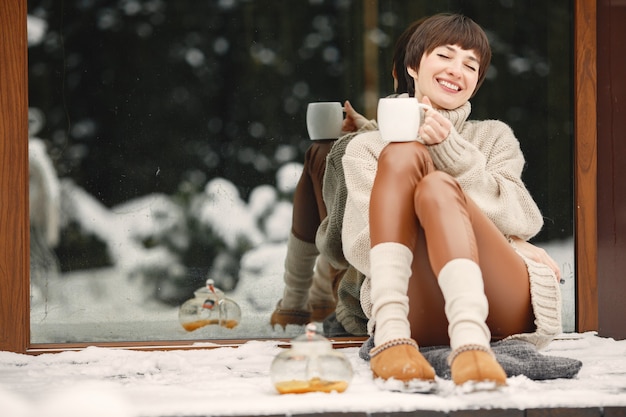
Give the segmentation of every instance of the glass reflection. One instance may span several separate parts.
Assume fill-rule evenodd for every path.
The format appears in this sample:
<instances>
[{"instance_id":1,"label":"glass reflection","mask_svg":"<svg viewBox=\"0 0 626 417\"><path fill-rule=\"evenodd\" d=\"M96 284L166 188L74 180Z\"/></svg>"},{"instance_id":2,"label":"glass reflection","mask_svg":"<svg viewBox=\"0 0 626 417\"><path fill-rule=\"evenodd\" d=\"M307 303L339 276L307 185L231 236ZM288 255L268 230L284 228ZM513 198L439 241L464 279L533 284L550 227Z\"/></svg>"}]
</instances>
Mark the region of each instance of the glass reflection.
<instances>
[{"instance_id":1,"label":"glass reflection","mask_svg":"<svg viewBox=\"0 0 626 417\"><path fill-rule=\"evenodd\" d=\"M448 2L449 9L426 1L314 1L285 4L269 1L181 1L141 0L73 1L31 0L28 5L31 199L31 343L294 337L304 329L289 326L287 332L269 327L269 316L282 290L282 267L291 218L291 197L308 143L304 116L307 102L349 100L365 112L368 103L391 92L390 55L395 37L417 17L447 10L461 11L478 21L491 35L494 55L491 74L473 102L473 118L488 114L509 122L520 139L529 165L524 179L546 216L546 228L537 239L570 273L563 284L565 325L573 331L574 261L572 207L572 142L571 47L571 4L566 1L530 6L520 1ZM210 325L188 333L178 322L179 307L205 285L207 277L242 307L241 324L232 329ZM378 65L372 66L364 51L373 44ZM377 23L369 28L367 16L377 16ZM504 91L498 85L516 86Z\"/></svg>"}]
</instances>

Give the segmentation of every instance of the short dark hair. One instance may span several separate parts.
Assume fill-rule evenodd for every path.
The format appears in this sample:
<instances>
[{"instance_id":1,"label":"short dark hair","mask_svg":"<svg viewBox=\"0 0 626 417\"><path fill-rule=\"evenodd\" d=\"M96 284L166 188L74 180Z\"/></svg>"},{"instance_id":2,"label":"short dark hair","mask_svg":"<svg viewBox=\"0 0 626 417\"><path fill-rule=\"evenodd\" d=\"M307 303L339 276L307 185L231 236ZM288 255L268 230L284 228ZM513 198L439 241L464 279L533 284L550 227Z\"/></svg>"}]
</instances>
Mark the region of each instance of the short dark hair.
<instances>
[{"instance_id":1,"label":"short dark hair","mask_svg":"<svg viewBox=\"0 0 626 417\"><path fill-rule=\"evenodd\" d=\"M405 63L405 60L408 44L411 37L416 30L426 18L421 18L410 25L398 38L395 43L392 61L393 68L395 72L397 81L397 87L395 92L399 94L405 93L409 93L410 96L414 96L415 92L414 81L407 71Z\"/></svg>"},{"instance_id":2,"label":"short dark hair","mask_svg":"<svg viewBox=\"0 0 626 417\"><path fill-rule=\"evenodd\" d=\"M479 62L478 82L473 95L478 90L485 78L491 59L491 50L487 36L483 29L471 19L465 16L457 14L438 14L425 19L413 33L408 43L405 59L405 66L418 70L423 55L431 53L435 48L446 45L457 45L466 50L473 50L477 53Z\"/></svg>"}]
</instances>

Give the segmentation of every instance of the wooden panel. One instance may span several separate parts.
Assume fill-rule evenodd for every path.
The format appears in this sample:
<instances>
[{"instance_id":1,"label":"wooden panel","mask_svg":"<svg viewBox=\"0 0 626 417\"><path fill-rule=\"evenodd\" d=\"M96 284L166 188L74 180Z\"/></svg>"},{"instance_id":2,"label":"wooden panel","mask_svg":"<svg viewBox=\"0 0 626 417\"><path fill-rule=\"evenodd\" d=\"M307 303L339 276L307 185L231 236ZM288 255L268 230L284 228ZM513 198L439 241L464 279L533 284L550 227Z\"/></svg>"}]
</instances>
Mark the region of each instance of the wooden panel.
<instances>
[{"instance_id":1,"label":"wooden panel","mask_svg":"<svg viewBox=\"0 0 626 417\"><path fill-rule=\"evenodd\" d=\"M623 41L626 37L626 1L610 0L599 0L598 5L598 72L597 76L598 106L598 156L599 160L597 188L598 196L598 210L601 215L598 219L598 296L601 301L598 306L598 333L603 336L621 339L626 339L626 304L624 300L626 293L626 282L624 275L626 268L626 172L626 166L623 162L626 151L626 142L624 134L626 130L626 83L623 70L626 68L626 46Z\"/></svg>"},{"instance_id":2,"label":"wooden panel","mask_svg":"<svg viewBox=\"0 0 626 417\"><path fill-rule=\"evenodd\" d=\"M596 101L596 2L592 0L576 0L575 7L575 124L575 217L577 298L576 319L576 331L596 330L598 325L597 264L597 225L596 191L597 155L596 149L597 141L595 105Z\"/></svg>"},{"instance_id":3,"label":"wooden panel","mask_svg":"<svg viewBox=\"0 0 626 417\"><path fill-rule=\"evenodd\" d=\"M0 5L0 209L0 350L24 351L29 338L29 276L28 272L29 246L28 234L29 228L28 207L28 177L27 130L28 126L27 109L27 72L26 1L1 0Z\"/></svg>"}]
</instances>

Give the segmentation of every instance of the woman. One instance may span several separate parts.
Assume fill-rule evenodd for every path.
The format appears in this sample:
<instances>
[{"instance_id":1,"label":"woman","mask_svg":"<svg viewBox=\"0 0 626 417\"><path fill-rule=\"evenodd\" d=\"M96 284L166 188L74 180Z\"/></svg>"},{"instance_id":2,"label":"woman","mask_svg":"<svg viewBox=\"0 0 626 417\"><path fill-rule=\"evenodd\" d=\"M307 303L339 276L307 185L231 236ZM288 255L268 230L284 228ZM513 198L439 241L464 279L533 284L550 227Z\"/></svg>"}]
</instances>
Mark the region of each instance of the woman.
<instances>
[{"instance_id":1,"label":"woman","mask_svg":"<svg viewBox=\"0 0 626 417\"><path fill-rule=\"evenodd\" d=\"M484 30L469 18L459 15L440 14L425 20L412 35L407 47L405 65L415 84L415 96L420 102L431 105L418 132L422 142L385 143L377 131L361 134L351 141L342 160L348 194L343 220L342 243L346 260L366 277L360 292L362 309L369 318L368 329L374 338L370 365L375 377L405 381L435 379L434 370L420 353L418 347L450 344L452 351L449 360L454 383L493 381L505 385L506 375L490 350L491 338L521 337L543 347L561 330L560 311L559 268L546 252L526 242L539 232L544 223L541 214L520 178L525 162L517 140L508 126L498 121L468 121L471 106L469 101L484 80L492 56Z\"/></svg>"}]
</instances>

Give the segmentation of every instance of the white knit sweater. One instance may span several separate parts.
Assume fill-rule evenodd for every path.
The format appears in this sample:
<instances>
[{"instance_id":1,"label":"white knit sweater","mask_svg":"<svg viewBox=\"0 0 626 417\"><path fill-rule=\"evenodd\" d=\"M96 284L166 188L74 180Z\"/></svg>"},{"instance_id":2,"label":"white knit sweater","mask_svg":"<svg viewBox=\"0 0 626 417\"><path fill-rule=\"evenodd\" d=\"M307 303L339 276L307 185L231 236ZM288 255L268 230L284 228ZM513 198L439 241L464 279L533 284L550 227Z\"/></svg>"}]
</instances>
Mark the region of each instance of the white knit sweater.
<instances>
[{"instance_id":1,"label":"white knit sweater","mask_svg":"<svg viewBox=\"0 0 626 417\"><path fill-rule=\"evenodd\" d=\"M505 236L515 236L527 240L536 235L543 227L543 219L538 208L521 179L525 161L518 142L511 129L499 120L467 121L472 106L469 102L458 109L440 112L452 122L453 127L448 137L440 144L427 146L436 168L446 172L457 179L463 189ZM377 168L378 156L387 143L382 140L378 130L358 135L351 140L342 159L347 195L342 232L343 251L348 262L367 277L361 290L361 304L366 315L371 316L371 303L369 297L369 252L370 248L369 227L369 199ZM553 336L561 332L561 305L560 288L552 270L547 266L532 261L522 256L528 267L531 283L531 292L536 321L537 330L534 334L516 336L530 341L540 347L545 346Z\"/></svg>"}]
</instances>

